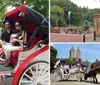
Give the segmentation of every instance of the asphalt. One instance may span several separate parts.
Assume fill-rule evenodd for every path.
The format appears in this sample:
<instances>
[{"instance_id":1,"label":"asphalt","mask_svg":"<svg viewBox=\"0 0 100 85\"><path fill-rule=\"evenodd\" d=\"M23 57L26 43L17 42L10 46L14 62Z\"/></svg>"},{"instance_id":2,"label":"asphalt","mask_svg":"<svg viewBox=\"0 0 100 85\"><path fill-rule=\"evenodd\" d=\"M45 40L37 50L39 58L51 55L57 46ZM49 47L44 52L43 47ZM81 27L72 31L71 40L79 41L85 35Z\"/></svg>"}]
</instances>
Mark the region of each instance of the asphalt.
<instances>
[{"instance_id":1,"label":"asphalt","mask_svg":"<svg viewBox=\"0 0 100 85\"><path fill-rule=\"evenodd\" d=\"M88 78L88 80L86 82L83 78L81 82L78 82L76 78L74 76L68 79L69 80L64 80L57 82L53 82L51 79L50 85L100 85L100 74L99 74L95 77L97 77L98 83L93 83L93 79L92 78Z\"/></svg>"},{"instance_id":2,"label":"asphalt","mask_svg":"<svg viewBox=\"0 0 100 85\"><path fill-rule=\"evenodd\" d=\"M4 65L0 65L0 75L2 75L2 74L6 72L4 71L12 71L13 69L13 67L12 66L6 67ZM4 85L12 85L12 81L13 77L7 76L3 76L4 78L3 77L4 83ZM0 85L2 85L1 77L0 78Z\"/></svg>"},{"instance_id":3,"label":"asphalt","mask_svg":"<svg viewBox=\"0 0 100 85\"><path fill-rule=\"evenodd\" d=\"M84 42L83 37L83 35L73 34L66 34L54 33L50 33L50 41L53 42L66 42L64 43L69 42ZM87 41L93 38L93 35L86 35L85 37L85 41Z\"/></svg>"},{"instance_id":4,"label":"asphalt","mask_svg":"<svg viewBox=\"0 0 100 85\"><path fill-rule=\"evenodd\" d=\"M51 84L49 85L100 85L100 83L97 84L95 83L83 81L81 82L73 81L67 80L69 81L65 81L55 82L50 82Z\"/></svg>"},{"instance_id":5,"label":"asphalt","mask_svg":"<svg viewBox=\"0 0 100 85\"><path fill-rule=\"evenodd\" d=\"M91 38L85 42L100 42L100 37L96 37L96 40L93 39L95 38Z\"/></svg>"}]
</instances>

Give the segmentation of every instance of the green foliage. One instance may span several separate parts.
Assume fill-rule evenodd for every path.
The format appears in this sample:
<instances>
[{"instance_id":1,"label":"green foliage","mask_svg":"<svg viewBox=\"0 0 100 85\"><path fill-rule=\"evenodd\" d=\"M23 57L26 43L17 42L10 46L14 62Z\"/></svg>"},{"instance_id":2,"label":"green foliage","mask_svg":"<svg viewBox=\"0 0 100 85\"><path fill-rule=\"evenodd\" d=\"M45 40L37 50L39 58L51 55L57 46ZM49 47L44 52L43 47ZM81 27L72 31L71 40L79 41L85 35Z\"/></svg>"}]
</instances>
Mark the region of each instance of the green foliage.
<instances>
[{"instance_id":1,"label":"green foliage","mask_svg":"<svg viewBox=\"0 0 100 85\"><path fill-rule=\"evenodd\" d=\"M52 45L50 48L50 57L51 61L55 61L54 62L56 61L57 51Z\"/></svg>"},{"instance_id":2,"label":"green foliage","mask_svg":"<svg viewBox=\"0 0 100 85\"><path fill-rule=\"evenodd\" d=\"M70 68L71 68L72 62L68 57L66 60L66 61Z\"/></svg>"},{"instance_id":3,"label":"green foliage","mask_svg":"<svg viewBox=\"0 0 100 85\"><path fill-rule=\"evenodd\" d=\"M52 22L50 23L54 26L58 26L59 25L60 27L60 23L58 22L62 22L62 17L63 19L64 12L63 8L59 7L61 6L53 5L51 8L51 20Z\"/></svg>"},{"instance_id":4,"label":"green foliage","mask_svg":"<svg viewBox=\"0 0 100 85\"><path fill-rule=\"evenodd\" d=\"M100 9L89 9L88 7L84 7L82 8L77 6L75 3L71 2L71 0L51 0L51 25L56 26L68 26L69 25L69 21L71 25L74 26L83 26L84 21L86 20L90 21L90 22L93 27L94 23L93 25L94 22L93 21L93 14L98 13L100 13ZM68 11L71 11L70 20L68 18ZM58 15L58 11L61 15L60 16ZM58 24L58 22L60 18L60 22Z\"/></svg>"},{"instance_id":5,"label":"green foliage","mask_svg":"<svg viewBox=\"0 0 100 85\"><path fill-rule=\"evenodd\" d=\"M54 66L57 61L56 57L57 55L57 51L52 45L50 48L50 63L51 67L50 65L51 69L52 70Z\"/></svg>"},{"instance_id":6,"label":"green foliage","mask_svg":"<svg viewBox=\"0 0 100 85\"><path fill-rule=\"evenodd\" d=\"M49 13L48 15L49 7L49 1L47 0L33 0L35 1L31 0L0 0L0 27L4 28L3 22L5 13L7 12L7 7L12 6L13 7L17 7L25 3L25 5L29 6L30 7L40 13L44 15L44 17L48 19L48 17Z\"/></svg>"},{"instance_id":7,"label":"green foliage","mask_svg":"<svg viewBox=\"0 0 100 85\"><path fill-rule=\"evenodd\" d=\"M49 11L49 0L33 0L35 1L31 0L27 0L26 5L27 5L38 12L44 15L44 18L45 16L48 20L49 13L48 15Z\"/></svg>"}]
</instances>

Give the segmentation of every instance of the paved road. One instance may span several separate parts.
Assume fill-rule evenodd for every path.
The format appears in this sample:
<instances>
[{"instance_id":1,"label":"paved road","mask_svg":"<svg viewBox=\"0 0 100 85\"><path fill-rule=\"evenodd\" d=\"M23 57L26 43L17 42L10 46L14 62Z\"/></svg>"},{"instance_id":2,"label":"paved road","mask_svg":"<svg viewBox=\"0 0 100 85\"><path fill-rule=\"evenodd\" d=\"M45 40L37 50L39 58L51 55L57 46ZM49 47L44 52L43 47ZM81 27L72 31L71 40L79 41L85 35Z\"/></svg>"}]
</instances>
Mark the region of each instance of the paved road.
<instances>
[{"instance_id":1,"label":"paved road","mask_svg":"<svg viewBox=\"0 0 100 85\"><path fill-rule=\"evenodd\" d=\"M13 69L13 67L5 67L4 65L0 65L0 72L8 71L12 71ZM7 85L12 85L12 81L13 77L5 77L4 80L4 84ZM0 81L0 85L2 85L1 82L1 78Z\"/></svg>"},{"instance_id":2,"label":"paved road","mask_svg":"<svg viewBox=\"0 0 100 85\"><path fill-rule=\"evenodd\" d=\"M51 42L83 42L83 35L71 34L66 34L54 33L50 33L50 36ZM86 41L91 40L89 39L93 39L93 35L86 35Z\"/></svg>"},{"instance_id":3,"label":"paved road","mask_svg":"<svg viewBox=\"0 0 100 85\"><path fill-rule=\"evenodd\" d=\"M98 75L96 76L99 83L98 84L94 83L93 82L92 78L88 78L88 80L86 82L83 78L82 80L84 80L82 82L78 82L76 78L75 77L71 77L71 79L69 76L69 80L60 81L58 82L53 82L51 79L51 83L50 81L51 85L100 85L100 74L96 74Z\"/></svg>"},{"instance_id":4,"label":"paved road","mask_svg":"<svg viewBox=\"0 0 100 85\"><path fill-rule=\"evenodd\" d=\"M96 84L91 82L87 82L83 81L83 82L71 81L62 81L58 82L51 82L51 84L49 85L100 85L100 83Z\"/></svg>"}]
</instances>

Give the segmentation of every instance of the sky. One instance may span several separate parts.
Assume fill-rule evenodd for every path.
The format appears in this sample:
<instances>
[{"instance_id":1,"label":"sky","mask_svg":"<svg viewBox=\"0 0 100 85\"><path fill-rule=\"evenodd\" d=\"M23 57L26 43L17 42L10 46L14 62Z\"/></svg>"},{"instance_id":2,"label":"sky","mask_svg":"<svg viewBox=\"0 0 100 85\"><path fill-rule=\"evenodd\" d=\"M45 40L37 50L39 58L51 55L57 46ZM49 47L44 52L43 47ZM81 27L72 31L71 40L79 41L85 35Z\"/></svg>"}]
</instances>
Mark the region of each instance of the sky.
<instances>
[{"instance_id":1,"label":"sky","mask_svg":"<svg viewBox=\"0 0 100 85\"><path fill-rule=\"evenodd\" d=\"M77 47L79 47L81 52L81 57L83 61L86 61L87 60L91 62L95 62L96 59L100 60L100 44L51 44L52 46L58 50L57 58L69 58L69 51L72 46L73 46L76 51Z\"/></svg>"},{"instance_id":2,"label":"sky","mask_svg":"<svg viewBox=\"0 0 100 85\"><path fill-rule=\"evenodd\" d=\"M7 8L7 12L11 11L11 10L15 9L15 7L9 6Z\"/></svg>"},{"instance_id":3,"label":"sky","mask_svg":"<svg viewBox=\"0 0 100 85\"><path fill-rule=\"evenodd\" d=\"M91 9L96 8L100 8L100 4L99 0L70 0L79 6L84 7L84 6L87 7L88 5L88 8L93 8Z\"/></svg>"}]
</instances>

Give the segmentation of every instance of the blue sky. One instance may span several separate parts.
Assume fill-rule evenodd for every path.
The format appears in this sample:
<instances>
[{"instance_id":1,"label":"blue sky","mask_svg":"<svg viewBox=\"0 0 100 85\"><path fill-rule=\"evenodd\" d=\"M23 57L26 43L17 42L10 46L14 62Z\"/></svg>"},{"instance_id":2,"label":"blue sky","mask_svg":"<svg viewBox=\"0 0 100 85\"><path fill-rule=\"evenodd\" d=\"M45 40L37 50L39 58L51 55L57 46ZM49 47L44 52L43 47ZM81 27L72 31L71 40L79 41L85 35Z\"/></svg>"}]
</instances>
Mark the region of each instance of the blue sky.
<instances>
[{"instance_id":1,"label":"blue sky","mask_svg":"<svg viewBox=\"0 0 100 85\"><path fill-rule=\"evenodd\" d=\"M73 46L76 51L77 47L79 47L81 51L81 56L83 61L87 60L91 62L93 62L97 59L100 60L100 44L50 44L58 50L58 53L57 57L60 58L69 58L69 51L72 46Z\"/></svg>"}]
</instances>

